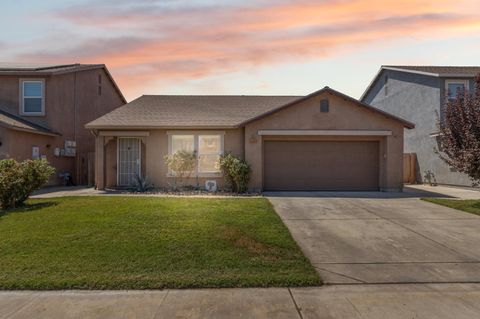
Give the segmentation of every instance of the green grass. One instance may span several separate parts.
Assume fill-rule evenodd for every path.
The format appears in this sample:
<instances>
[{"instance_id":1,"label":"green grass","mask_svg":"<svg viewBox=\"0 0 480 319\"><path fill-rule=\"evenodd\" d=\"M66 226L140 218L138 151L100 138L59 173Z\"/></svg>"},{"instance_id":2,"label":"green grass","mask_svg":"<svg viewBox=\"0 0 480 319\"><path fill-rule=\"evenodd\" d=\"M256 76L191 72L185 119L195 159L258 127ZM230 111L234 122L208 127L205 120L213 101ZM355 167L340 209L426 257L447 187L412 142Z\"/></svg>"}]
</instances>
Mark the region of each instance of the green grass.
<instances>
[{"instance_id":1,"label":"green grass","mask_svg":"<svg viewBox=\"0 0 480 319\"><path fill-rule=\"evenodd\" d=\"M267 200L262 198L219 199L132 197L69 197L50 199L30 200L25 208L4 212L0 217L0 289L144 289L167 288L299 286L320 285L321 281L308 259L304 256L286 228Z\"/></svg>"},{"instance_id":2,"label":"green grass","mask_svg":"<svg viewBox=\"0 0 480 319\"><path fill-rule=\"evenodd\" d=\"M473 214L480 215L480 200L455 200L449 199L427 198L422 198L422 200L426 201L445 206L459 210L460 210Z\"/></svg>"}]
</instances>

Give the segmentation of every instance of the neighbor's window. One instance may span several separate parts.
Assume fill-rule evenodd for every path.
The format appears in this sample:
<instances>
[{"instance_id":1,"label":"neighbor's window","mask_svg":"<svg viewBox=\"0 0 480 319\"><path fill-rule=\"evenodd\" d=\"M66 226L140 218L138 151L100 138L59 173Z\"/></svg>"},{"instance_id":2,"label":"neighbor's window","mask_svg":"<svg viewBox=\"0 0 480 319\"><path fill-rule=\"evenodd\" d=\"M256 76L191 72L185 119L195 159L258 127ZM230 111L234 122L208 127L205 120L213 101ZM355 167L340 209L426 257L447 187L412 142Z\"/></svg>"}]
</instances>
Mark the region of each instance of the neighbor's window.
<instances>
[{"instance_id":1,"label":"neighbor's window","mask_svg":"<svg viewBox=\"0 0 480 319\"><path fill-rule=\"evenodd\" d=\"M44 80L21 80L21 113L25 115L44 115Z\"/></svg>"},{"instance_id":2,"label":"neighbor's window","mask_svg":"<svg viewBox=\"0 0 480 319\"><path fill-rule=\"evenodd\" d=\"M183 134L170 134L169 137L170 146L169 150L169 154L174 154L179 151L195 152L197 157L196 174L216 174L220 173L219 161L220 156L223 152L223 134L195 134L191 135Z\"/></svg>"},{"instance_id":3,"label":"neighbor's window","mask_svg":"<svg viewBox=\"0 0 480 319\"><path fill-rule=\"evenodd\" d=\"M455 99L459 93L459 92L463 92L469 89L468 80L446 80L446 89L447 95L449 100Z\"/></svg>"}]
</instances>

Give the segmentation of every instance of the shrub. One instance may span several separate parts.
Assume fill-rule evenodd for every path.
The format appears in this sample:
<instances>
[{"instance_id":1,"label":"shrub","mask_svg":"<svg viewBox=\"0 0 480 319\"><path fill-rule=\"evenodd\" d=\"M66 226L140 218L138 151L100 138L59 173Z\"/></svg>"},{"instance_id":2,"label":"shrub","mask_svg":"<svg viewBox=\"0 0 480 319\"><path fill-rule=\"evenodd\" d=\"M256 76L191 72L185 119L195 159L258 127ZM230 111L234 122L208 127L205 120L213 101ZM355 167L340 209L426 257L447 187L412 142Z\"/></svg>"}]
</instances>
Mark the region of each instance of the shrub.
<instances>
[{"instance_id":1,"label":"shrub","mask_svg":"<svg viewBox=\"0 0 480 319\"><path fill-rule=\"evenodd\" d=\"M130 186L130 191L135 192L141 192L139 193L147 192L153 189L154 185L151 183L147 177L142 177L141 175L137 175L134 180L131 187Z\"/></svg>"},{"instance_id":2,"label":"shrub","mask_svg":"<svg viewBox=\"0 0 480 319\"><path fill-rule=\"evenodd\" d=\"M174 190L177 190L179 185L182 186L184 179L188 179L191 175L195 168L196 162L196 156L195 152L190 152L182 150L170 155L165 155L164 159L167 166L174 179L174 183L173 186Z\"/></svg>"},{"instance_id":3,"label":"shrub","mask_svg":"<svg viewBox=\"0 0 480 319\"><path fill-rule=\"evenodd\" d=\"M27 160L20 163L12 159L6 159L4 160L0 160L0 204L2 209L14 208L23 205L32 192L38 189L48 182L49 177L55 172L54 168L50 166L46 160Z\"/></svg>"},{"instance_id":4,"label":"shrub","mask_svg":"<svg viewBox=\"0 0 480 319\"><path fill-rule=\"evenodd\" d=\"M225 179L225 183L230 186L233 192L242 193L246 192L248 189L248 184L250 180L251 172L251 168L249 164L245 161L237 157L230 153L226 153L220 157L220 166L223 173Z\"/></svg>"}]
</instances>

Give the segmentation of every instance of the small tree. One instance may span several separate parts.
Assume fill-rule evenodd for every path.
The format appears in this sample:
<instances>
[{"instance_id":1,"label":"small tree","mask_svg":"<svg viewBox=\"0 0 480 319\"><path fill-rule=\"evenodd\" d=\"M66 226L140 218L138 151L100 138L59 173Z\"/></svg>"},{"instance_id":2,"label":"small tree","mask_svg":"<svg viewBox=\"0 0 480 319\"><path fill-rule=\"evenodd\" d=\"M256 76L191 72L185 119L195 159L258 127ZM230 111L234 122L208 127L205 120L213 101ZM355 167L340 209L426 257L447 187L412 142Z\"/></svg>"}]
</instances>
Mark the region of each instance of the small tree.
<instances>
[{"instance_id":1,"label":"small tree","mask_svg":"<svg viewBox=\"0 0 480 319\"><path fill-rule=\"evenodd\" d=\"M457 93L456 98L452 99L447 98L444 107L444 117L438 120L439 136L439 144L442 152L436 150L439 155L446 163L460 172L467 174L472 180L474 185L478 185L480 181L480 73L475 79L475 90L473 94L460 89Z\"/></svg>"},{"instance_id":2,"label":"small tree","mask_svg":"<svg viewBox=\"0 0 480 319\"><path fill-rule=\"evenodd\" d=\"M167 166L174 179L173 187L176 191L179 186L183 186L184 179L189 179L194 170L196 165L196 156L195 152L190 152L182 150L170 155L165 155L164 159Z\"/></svg>"},{"instance_id":3,"label":"small tree","mask_svg":"<svg viewBox=\"0 0 480 319\"><path fill-rule=\"evenodd\" d=\"M251 174L251 168L249 164L245 161L237 157L230 153L226 153L220 157L220 165L226 184L231 187L233 192L242 193L246 192L248 189L248 184L250 180Z\"/></svg>"},{"instance_id":4,"label":"small tree","mask_svg":"<svg viewBox=\"0 0 480 319\"><path fill-rule=\"evenodd\" d=\"M46 160L27 160L20 163L12 159L6 159L4 160L0 160L0 202L2 209L14 208L23 205L33 191L38 189L48 182L49 177L55 172L54 168L50 166Z\"/></svg>"}]
</instances>

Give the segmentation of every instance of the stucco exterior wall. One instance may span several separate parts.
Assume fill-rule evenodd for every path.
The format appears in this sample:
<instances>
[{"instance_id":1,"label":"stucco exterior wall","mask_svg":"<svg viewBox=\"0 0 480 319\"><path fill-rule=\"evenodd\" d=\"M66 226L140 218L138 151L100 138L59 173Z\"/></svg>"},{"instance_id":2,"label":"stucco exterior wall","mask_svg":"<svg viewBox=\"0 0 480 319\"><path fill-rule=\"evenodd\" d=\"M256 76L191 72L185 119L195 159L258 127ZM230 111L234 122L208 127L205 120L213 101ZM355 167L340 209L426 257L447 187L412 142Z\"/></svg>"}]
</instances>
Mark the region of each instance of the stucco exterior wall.
<instances>
[{"instance_id":1,"label":"stucco exterior wall","mask_svg":"<svg viewBox=\"0 0 480 319\"><path fill-rule=\"evenodd\" d=\"M403 125L399 122L362 107L352 102L327 93L315 96L246 125L245 130L245 158L252 166L252 178L250 186L253 190L263 190L263 142L271 137L258 135L258 130L365 130L391 130L393 135L385 137L373 137L374 140L380 141L380 179L379 183L382 190L388 191L393 190L401 190L403 186ZM372 137L342 137L335 136L323 137L297 137L288 137L288 139L348 140L363 139L368 140ZM330 109L328 113L320 113L320 100L329 98Z\"/></svg>"},{"instance_id":2,"label":"stucco exterior wall","mask_svg":"<svg viewBox=\"0 0 480 319\"><path fill-rule=\"evenodd\" d=\"M40 156L45 155L50 164L56 169L55 174L50 178L49 185L54 185L63 183L63 180L58 177L58 173L70 172L74 169L75 158L62 158L53 156L53 151L52 149L56 138L54 137L23 132L0 128L0 140L2 140L2 146L0 146L0 159L5 158L12 158L20 161L32 158L32 147L38 147ZM2 153L9 156L3 157ZM3 143L4 139L7 143Z\"/></svg>"},{"instance_id":3,"label":"stucco exterior wall","mask_svg":"<svg viewBox=\"0 0 480 319\"><path fill-rule=\"evenodd\" d=\"M9 130L3 127L0 127L0 144L1 142L0 149L0 159L4 159L9 157L9 142L10 144Z\"/></svg>"},{"instance_id":4,"label":"stucco exterior wall","mask_svg":"<svg viewBox=\"0 0 480 319\"><path fill-rule=\"evenodd\" d=\"M244 157L244 131L241 129L209 130L147 130L150 136L141 137L142 143L142 174L148 178L156 187L169 187L173 182L173 178L168 176L168 169L164 162L164 158L168 153L168 131L179 133L190 134L190 133L197 134L212 132L220 132L224 133L224 151L232 153L242 158ZM116 187L117 179L117 138L107 138L109 140L105 146L105 174L104 178L106 187ZM219 187L223 187L223 179L220 174L216 176L202 177L190 179L184 182L187 185L203 187L206 180L216 180ZM102 131L103 133L108 134L108 131ZM99 185L99 179L96 184Z\"/></svg>"},{"instance_id":5,"label":"stucco exterior wall","mask_svg":"<svg viewBox=\"0 0 480 319\"><path fill-rule=\"evenodd\" d=\"M270 139L293 140L351 141L379 141L379 184L382 191L397 191L403 188L403 123L353 102L326 92L249 123L244 128L219 130L170 130L170 133L197 134L220 131L224 133L224 152L231 152L247 161L252 167L252 178L249 189L260 192L263 188L263 142ZM145 157L142 154L144 173L156 187L168 187L174 180L168 176L168 170L164 162L164 158L168 153L168 130L135 130L130 133L148 133L148 136L140 137L145 143ZM98 135L97 144L102 146L97 149L97 161L104 162L105 173L99 171L96 177L97 186L115 187L116 181L116 139L108 136L109 130L102 130L98 132L108 137ZM364 131L390 131L391 135L386 136L380 135L369 136L360 134L347 136L306 136L284 137L259 135L259 130L341 130ZM203 186L206 180L216 180L221 188L223 181L221 175L189 179L186 184ZM320 113L320 101L326 98L330 101L330 109L328 113ZM125 130L122 135L129 136ZM105 144L105 138L110 140ZM114 134L119 134L118 129Z\"/></svg>"},{"instance_id":6,"label":"stucco exterior wall","mask_svg":"<svg viewBox=\"0 0 480 319\"><path fill-rule=\"evenodd\" d=\"M417 153L418 166L417 171L417 182L422 182L426 171L429 170L433 172L438 183L465 186L471 186L471 181L466 175L456 172L446 165L434 151L438 146L436 138L429 135L438 131L437 125L445 95L445 79L423 75L388 70L384 70L368 95L364 97L364 102L385 111L403 118L415 124L415 129L405 131L404 153ZM470 80L470 88L473 88L473 80Z\"/></svg>"},{"instance_id":7,"label":"stucco exterior wall","mask_svg":"<svg viewBox=\"0 0 480 319\"><path fill-rule=\"evenodd\" d=\"M45 77L0 76L0 108L12 114L19 116L20 84L20 79L29 78L45 79L45 116L21 116L27 120L46 127L61 134L61 136L53 137L44 136L31 133L26 133L10 130L14 138L23 141L11 145L10 152L11 156L21 160L31 158L32 145L41 147L41 154L45 154L58 171L67 169L74 177L76 183L83 184L87 183L87 153L95 151L95 140L91 132L85 129L85 124L118 107L124 103L103 69L96 69ZM54 157L54 148L64 148L66 140L77 141L76 158L62 157ZM42 149L46 144L51 145L47 149ZM103 86L99 95L98 87ZM38 142L48 139L48 143ZM99 75L102 79L99 85Z\"/></svg>"}]
</instances>

